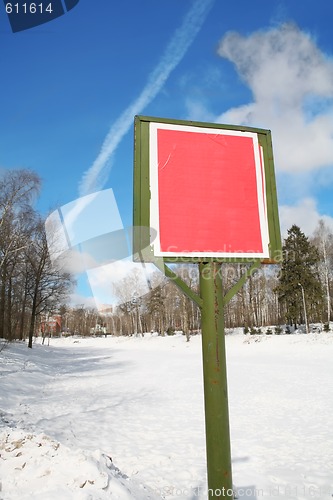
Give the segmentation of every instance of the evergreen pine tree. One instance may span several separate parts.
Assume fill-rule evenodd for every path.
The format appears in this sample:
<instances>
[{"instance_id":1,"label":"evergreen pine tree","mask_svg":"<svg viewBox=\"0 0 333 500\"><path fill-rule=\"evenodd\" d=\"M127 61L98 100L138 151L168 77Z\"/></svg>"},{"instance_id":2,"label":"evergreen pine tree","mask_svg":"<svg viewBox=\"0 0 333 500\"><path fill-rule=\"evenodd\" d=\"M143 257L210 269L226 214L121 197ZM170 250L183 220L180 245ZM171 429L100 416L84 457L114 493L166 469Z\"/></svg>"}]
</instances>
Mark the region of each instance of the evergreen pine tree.
<instances>
[{"instance_id":1,"label":"evergreen pine tree","mask_svg":"<svg viewBox=\"0 0 333 500\"><path fill-rule=\"evenodd\" d=\"M279 283L276 288L282 313L287 323L291 324L305 323L304 307L302 293L303 286L308 321L320 321L323 310L323 302L324 294L318 273L318 266L320 258L317 248L313 245L297 225L293 225L288 231L288 236L285 241L283 247L283 259L279 279Z\"/></svg>"}]
</instances>

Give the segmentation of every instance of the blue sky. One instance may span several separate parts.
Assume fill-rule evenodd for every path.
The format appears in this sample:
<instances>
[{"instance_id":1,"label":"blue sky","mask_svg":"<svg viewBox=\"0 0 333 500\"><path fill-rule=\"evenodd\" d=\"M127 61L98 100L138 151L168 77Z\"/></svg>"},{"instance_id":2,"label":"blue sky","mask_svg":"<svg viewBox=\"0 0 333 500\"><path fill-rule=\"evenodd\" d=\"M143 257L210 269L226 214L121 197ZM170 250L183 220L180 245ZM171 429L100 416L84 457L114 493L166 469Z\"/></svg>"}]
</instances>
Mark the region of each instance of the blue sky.
<instances>
[{"instance_id":1,"label":"blue sky","mask_svg":"<svg viewBox=\"0 0 333 500\"><path fill-rule=\"evenodd\" d=\"M0 111L0 169L31 168L40 175L44 184L37 207L45 216L51 211L97 189L112 187L124 227L132 224L133 122L134 114L255 126L272 129L282 231L296 223L309 235L321 217L333 228L332 186L333 182L333 40L331 24L333 4L325 0L262 0L227 2L220 0L125 0L118 2L103 0L80 0L77 6L65 15L39 27L12 34L3 6L0 6L1 82ZM99 175L94 174L93 166L101 171Z\"/></svg>"}]
</instances>

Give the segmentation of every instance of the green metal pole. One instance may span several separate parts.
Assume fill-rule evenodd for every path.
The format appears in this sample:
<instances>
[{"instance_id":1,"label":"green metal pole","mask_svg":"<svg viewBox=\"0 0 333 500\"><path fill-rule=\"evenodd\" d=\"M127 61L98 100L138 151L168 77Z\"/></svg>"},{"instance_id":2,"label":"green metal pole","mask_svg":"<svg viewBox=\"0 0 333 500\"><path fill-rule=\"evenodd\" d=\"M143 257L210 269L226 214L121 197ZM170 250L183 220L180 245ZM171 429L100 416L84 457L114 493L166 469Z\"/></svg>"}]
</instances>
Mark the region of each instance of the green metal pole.
<instances>
[{"instance_id":1,"label":"green metal pole","mask_svg":"<svg viewBox=\"0 0 333 500\"><path fill-rule=\"evenodd\" d=\"M202 299L201 316L204 388L206 435L207 470L208 478L208 499L214 499L224 498L233 499L230 439L227 384L224 326L223 294L221 273L221 265L215 262L199 263L200 275L200 294Z\"/></svg>"}]
</instances>

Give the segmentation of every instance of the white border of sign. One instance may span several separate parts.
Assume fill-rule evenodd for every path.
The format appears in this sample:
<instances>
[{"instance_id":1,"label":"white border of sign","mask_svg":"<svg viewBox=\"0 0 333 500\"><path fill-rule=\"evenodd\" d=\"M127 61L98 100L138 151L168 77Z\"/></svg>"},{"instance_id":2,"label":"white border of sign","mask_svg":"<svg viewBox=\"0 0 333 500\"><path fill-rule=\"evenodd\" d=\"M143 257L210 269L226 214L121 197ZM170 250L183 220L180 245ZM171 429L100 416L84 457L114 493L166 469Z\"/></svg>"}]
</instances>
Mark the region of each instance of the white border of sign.
<instances>
[{"instance_id":1,"label":"white border of sign","mask_svg":"<svg viewBox=\"0 0 333 500\"><path fill-rule=\"evenodd\" d=\"M252 258L269 258L269 235L267 215L266 198L265 186L263 156L260 151L257 133L239 131L217 128L204 128L191 126L151 122L149 125L150 129L149 152L150 160L149 164L151 197L150 202L150 226L157 231L157 235L151 243L153 247L155 256L160 257L209 257L228 258L232 257L237 258L241 257ZM256 174L259 214L261 237L263 252L229 252L225 251L221 252L166 252L161 250L160 243L159 208L158 181L158 160L157 131L161 129L187 132L226 135L248 137L252 139L255 158Z\"/></svg>"}]
</instances>

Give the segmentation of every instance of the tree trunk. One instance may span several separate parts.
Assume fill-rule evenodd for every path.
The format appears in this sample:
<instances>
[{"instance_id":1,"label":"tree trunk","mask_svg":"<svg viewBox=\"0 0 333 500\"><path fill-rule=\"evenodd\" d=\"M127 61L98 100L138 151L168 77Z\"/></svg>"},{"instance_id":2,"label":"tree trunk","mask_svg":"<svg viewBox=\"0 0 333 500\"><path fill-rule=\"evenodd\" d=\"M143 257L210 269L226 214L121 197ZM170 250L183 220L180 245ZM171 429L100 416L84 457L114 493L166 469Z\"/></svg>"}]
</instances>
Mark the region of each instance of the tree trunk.
<instances>
[{"instance_id":1,"label":"tree trunk","mask_svg":"<svg viewBox=\"0 0 333 500\"><path fill-rule=\"evenodd\" d=\"M9 341L12 341L12 280L10 276L8 281L7 302L7 333L8 337L7 337Z\"/></svg>"},{"instance_id":2,"label":"tree trunk","mask_svg":"<svg viewBox=\"0 0 333 500\"><path fill-rule=\"evenodd\" d=\"M32 348L33 336L34 336L36 320L37 310L37 289L34 294L33 299L31 313L30 325L29 329L29 333L28 348Z\"/></svg>"},{"instance_id":3,"label":"tree trunk","mask_svg":"<svg viewBox=\"0 0 333 500\"><path fill-rule=\"evenodd\" d=\"M6 300L6 274L5 265L4 263L2 270L2 280L0 294L0 337L5 338L6 338L5 325Z\"/></svg>"},{"instance_id":4,"label":"tree trunk","mask_svg":"<svg viewBox=\"0 0 333 500\"><path fill-rule=\"evenodd\" d=\"M21 316L19 330L19 339L22 340L24 339L25 319L26 308L27 296L27 286L25 286L24 294L22 303Z\"/></svg>"}]
</instances>

